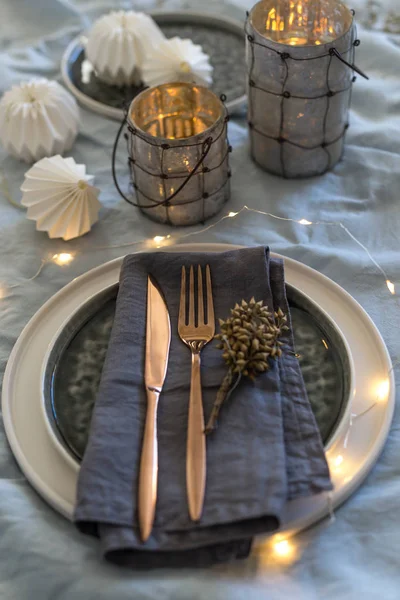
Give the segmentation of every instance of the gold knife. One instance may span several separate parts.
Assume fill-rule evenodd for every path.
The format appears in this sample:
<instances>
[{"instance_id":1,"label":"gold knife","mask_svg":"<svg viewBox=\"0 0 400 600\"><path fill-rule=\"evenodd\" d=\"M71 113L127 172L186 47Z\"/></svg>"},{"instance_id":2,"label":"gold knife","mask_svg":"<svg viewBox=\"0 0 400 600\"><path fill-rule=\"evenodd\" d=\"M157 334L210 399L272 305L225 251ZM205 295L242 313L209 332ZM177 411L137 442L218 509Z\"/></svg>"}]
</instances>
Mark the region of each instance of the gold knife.
<instances>
[{"instance_id":1,"label":"gold knife","mask_svg":"<svg viewBox=\"0 0 400 600\"><path fill-rule=\"evenodd\" d=\"M166 376L171 336L170 318L165 301L155 281L149 275L147 289L146 343L145 358L145 372L144 379L147 397L147 407L140 467L138 503L139 521L141 538L144 543L151 534L154 520L157 496L158 466L157 417L158 402Z\"/></svg>"}]
</instances>

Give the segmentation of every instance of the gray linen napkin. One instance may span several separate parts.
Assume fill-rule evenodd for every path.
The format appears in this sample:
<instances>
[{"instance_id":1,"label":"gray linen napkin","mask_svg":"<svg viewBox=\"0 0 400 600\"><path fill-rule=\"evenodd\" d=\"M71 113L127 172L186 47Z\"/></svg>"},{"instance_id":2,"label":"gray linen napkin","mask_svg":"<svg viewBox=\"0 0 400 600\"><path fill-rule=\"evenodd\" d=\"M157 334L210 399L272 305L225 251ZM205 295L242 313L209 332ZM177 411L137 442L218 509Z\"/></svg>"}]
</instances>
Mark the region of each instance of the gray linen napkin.
<instances>
[{"instance_id":1,"label":"gray linen napkin","mask_svg":"<svg viewBox=\"0 0 400 600\"><path fill-rule=\"evenodd\" d=\"M190 522L187 509L185 475L187 419L190 381L190 352L177 335L181 265L211 265L215 313L217 317L226 318L235 302L253 297L288 313L285 291L283 263L269 257L268 249L258 247L219 253L146 253L127 256L122 267L115 319L99 392L94 410L89 441L79 474L75 519L80 531L100 536L104 556L110 560L139 567L164 565L203 564L246 556L250 549L252 536L277 530L284 506L288 499L315 494L332 488L322 444L306 393L298 362L294 355L291 330L284 337L283 355L279 361L272 361L272 369L252 382L244 380L221 412L218 429L207 438L207 483L203 516L199 523ZM137 513L137 485L146 403L143 375L144 367L147 274L154 277L163 290L171 317L172 335L168 371L158 411L159 477L156 516L152 534L144 545L140 540ZM207 419L226 368L215 343L209 343L202 353L202 377L204 412Z\"/></svg>"}]
</instances>

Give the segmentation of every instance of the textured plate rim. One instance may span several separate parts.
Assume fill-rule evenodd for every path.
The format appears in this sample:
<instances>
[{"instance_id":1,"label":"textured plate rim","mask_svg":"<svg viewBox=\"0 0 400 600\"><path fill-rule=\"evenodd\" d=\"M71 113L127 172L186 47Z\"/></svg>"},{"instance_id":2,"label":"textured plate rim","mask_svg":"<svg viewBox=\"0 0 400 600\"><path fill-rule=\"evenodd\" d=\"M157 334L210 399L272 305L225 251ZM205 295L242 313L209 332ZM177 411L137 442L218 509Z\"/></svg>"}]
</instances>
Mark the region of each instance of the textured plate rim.
<instances>
[{"instance_id":1,"label":"textured plate rim","mask_svg":"<svg viewBox=\"0 0 400 600\"><path fill-rule=\"evenodd\" d=\"M41 406L44 422L49 436L56 451L61 453L64 458L75 471L79 472L80 464L68 448L66 442L62 443L57 435L51 422L48 413L46 394L45 389L48 383L48 370L49 360L55 348L59 343L60 337L64 335L64 330L69 324L84 307L90 303L95 301L101 295L107 295L116 284L106 286L101 290L91 295L78 306L64 321L57 330L48 346L43 361L41 371L41 385L42 399ZM343 333L336 323L326 311L307 294L299 289L295 286L288 284L304 297L307 301L319 311L330 324L340 338L346 353L349 366L349 386L348 397L341 408L337 423L333 433L329 438L328 442L325 446L325 451L328 451L335 443L340 434L340 424L350 418L352 408L351 403L351 399L354 394L354 390L355 370L353 357L347 341ZM62 343L63 349L60 354L64 352L65 343ZM54 417L54 425L57 419Z\"/></svg>"},{"instance_id":2,"label":"textured plate rim","mask_svg":"<svg viewBox=\"0 0 400 600\"><path fill-rule=\"evenodd\" d=\"M70 55L78 46L82 46L82 39L86 35L82 32L69 43L61 59L61 73L64 84L79 102L83 106L101 115L120 121L124 118L124 113L122 109L112 107L92 98L84 93L76 87L69 75L68 67ZM217 15L210 15L205 13L190 11L172 11L154 10L147 13L153 17L158 17L165 20L165 22L182 21L186 19L192 19L199 23L219 25L225 29L237 34L241 34L243 38L243 56L245 53L245 37L243 24L239 21L231 18L223 18ZM237 112L244 107L247 101L247 94L244 94L232 100L226 102L227 111L232 114Z\"/></svg>"},{"instance_id":3,"label":"textured plate rim","mask_svg":"<svg viewBox=\"0 0 400 600\"><path fill-rule=\"evenodd\" d=\"M301 499L288 504L284 530L290 533L301 530L315 523L329 514L330 510L340 505L359 487L376 462L385 444L393 417L395 393L394 376L390 356L382 337L369 315L352 296L332 280L310 267L288 257L284 257L286 264L286 270L295 269L301 277L301 284L296 286L301 290L313 281L324 291L329 290L329 294L325 295L325 302L331 302L331 295L341 297L345 303L355 311L365 330L364 334L374 347L379 359L379 365L375 367L380 377L384 375L388 383L387 395L384 402L377 405L379 410L379 425L377 411L368 411L362 422L362 429L358 420L354 422L352 431L353 435L364 442L368 428L374 428L375 436L372 444L368 443L368 450L362 452L355 474L349 478L333 473L335 489L329 496L322 494L311 499ZM72 494L67 484L76 486L76 473L71 474L64 470L63 477L58 479L56 490L54 481L50 484L31 466L32 457L27 457L20 443L14 421L13 405L15 381L14 375L20 360L25 354L25 343L41 318L60 300L66 300L71 292L76 290L86 278L91 281L101 274L101 281L110 276L109 270L121 265L123 256L103 264L76 278L64 287L45 303L26 325L14 346L7 364L3 382L2 397L3 420L7 437L15 457L27 479L49 504L68 519L72 519L73 501L68 499ZM173 251L215 251L232 250L241 246L230 244L205 243L181 245L169 248ZM51 454L51 469L58 474L58 467L65 469L68 465ZM371 389L367 398L358 394L357 399L364 403L376 398ZM327 453L329 460L336 450L337 442ZM349 444L346 448L346 453L350 452L349 448L355 444ZM67 498L61 494L68 488ZM347 313L343 313L343 320L347 319ZM45 445L53 446L48 439ZM353 447L352 454L357 454Z\"/></svg>"},{"instance_id":4,"label":"textured plate rim","mask_svg":"<svg viewBox=\"0 0 400 600\"><path fill-rule=\"evenodd\" d=\"M61 453L63 457L75 472L79 471L80 465L69 450L63 445L57 437L55 432L51 424L47 413L44 389L47 384L47 372L49 359L60 337L63 333L65 328L68 324L83 308L87 304L94 301L99 294L105 294L113 288L117 284L112 284L106 286L101 290L94 293L87 297L62 323L57 330L49 343L43 359L41 370L40 379L42 401L40 405L45 426L48 434L56 451Z\"/></svg>"}]
</instances>

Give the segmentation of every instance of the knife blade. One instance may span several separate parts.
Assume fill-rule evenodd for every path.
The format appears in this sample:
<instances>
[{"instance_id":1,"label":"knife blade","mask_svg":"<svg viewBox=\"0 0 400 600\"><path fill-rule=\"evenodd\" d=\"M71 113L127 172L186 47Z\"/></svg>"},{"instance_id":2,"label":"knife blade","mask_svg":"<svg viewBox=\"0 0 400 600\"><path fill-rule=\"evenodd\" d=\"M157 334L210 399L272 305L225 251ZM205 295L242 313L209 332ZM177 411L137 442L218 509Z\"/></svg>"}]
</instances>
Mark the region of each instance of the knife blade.
<instances>
[{"instance_id":1,"label":"knife blade","mask_svg":"<svg viewBox=\"0 0 400 600\"><path fill-rule=\"evenodd\" d=\"M144 432L140 467L138 508L141 539L144 543L150 535L154 520L157 496L158 466L157 417L158 402L164 383L167 371L171 334L170 319L166 303L160 290L154 279L148 276L147 292L145 368L144 380L147 398L147 409Z\"/></svg>"}]
</instances>

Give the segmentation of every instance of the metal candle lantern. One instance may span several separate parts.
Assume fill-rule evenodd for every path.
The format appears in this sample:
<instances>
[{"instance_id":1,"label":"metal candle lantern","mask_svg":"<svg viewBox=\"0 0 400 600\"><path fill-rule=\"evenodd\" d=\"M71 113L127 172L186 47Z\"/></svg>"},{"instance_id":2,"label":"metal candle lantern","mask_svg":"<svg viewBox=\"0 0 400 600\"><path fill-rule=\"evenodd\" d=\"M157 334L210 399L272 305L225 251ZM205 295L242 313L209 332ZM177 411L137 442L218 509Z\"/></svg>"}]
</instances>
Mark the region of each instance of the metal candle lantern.
<instances>
[{"instance_id":1,"label":"metal candle lantern","mask_svg":"<svg viewBox=\"0 0 400 600\"><path fill-rule=\"evenodd\" d=\"M230 196L229 146L227 138L227 126L228 118L223 101L207 88L187 83L170 83L147 89L137 96L131 103L127 117L128 127L127 140L132 183L136 193L136 203L127 198L115 184L125 199L139 208L151 218L159 222L175 225L192 225L203 221L217 213Z\"/></svg>"},{"instance_id":2,"label":"metal candle lantern","mask_svg":"<svg viewBox=\"0 0 400 600\"><path fill-rule=\"evenodd\" d=\"M332 168L342 156L345 133L348 127L348 119L354 71L366 77L354 64L355 47L359 44L353 19L354 13L335 0L261 0L250 12L246 25L249 105L248 116L252 156L259 165L270 172L286 177L304 177L321 174Z\"/></svg>"}]
</instances>

